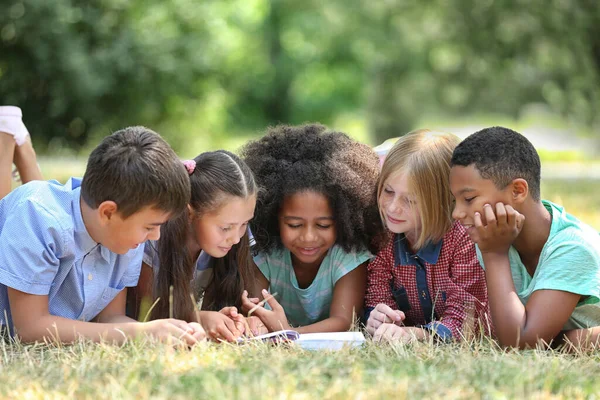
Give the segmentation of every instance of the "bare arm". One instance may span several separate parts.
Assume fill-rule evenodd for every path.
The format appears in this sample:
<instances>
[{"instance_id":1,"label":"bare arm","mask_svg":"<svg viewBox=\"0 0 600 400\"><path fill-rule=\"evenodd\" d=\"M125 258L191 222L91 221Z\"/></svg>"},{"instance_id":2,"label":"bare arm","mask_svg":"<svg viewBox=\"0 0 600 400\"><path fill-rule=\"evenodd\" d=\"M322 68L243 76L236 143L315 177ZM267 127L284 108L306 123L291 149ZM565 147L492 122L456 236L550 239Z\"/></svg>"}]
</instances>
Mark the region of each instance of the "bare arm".
<instances>
[{"instance_id":1,"label":"bare arm","mask_svg":"<svg viewBox=\"0 0 600 400\"><path fill-rule=\"evenodd\" d=\"M7 195L11 190L11 174L13 161L13 157L16 144L13 136L4 132L0 132L0 199Z\"/></svg>"},{"instance_id":2,"label":"bare arm","mask_svg":"<svg viewBox=\"0 0 600 400\"><path fill-rule=\"evenodd\" d=\"M184 321L172 320L160 320L147 323L138 323L126 317L124 311L126 293L122 292L95 318L100 322L84 322L51 315L48 308L48 296L28 294L8 287L8 294L15 333L25 342L41 341L45 339L65 343L74 342L79 336L98 342L102 340L121 344L127 339L143 333L151 334L160 338L171 337L180 338L190 345L195 344L199 338L194 337L195 333Z\"/></svg>"},{"instance_id":3,"label":"bare arm","mask_svg":"<svg viewBox=\"0 0 600 400\"><path fill-rule=\"evenodd\" d=\"M512 276L509 257L509 247L519 234L524 222L524 216L509 205L498 203L494 207L488 204L484 205L483 213L475 213L474 221L477 234L474 240L478 245L484 262L491 316L500 342L503 346L512 346L522 348L533 347L540 343L548 344L559 334L562 327L567 321L575 308L580 298L577 294L556 290L535 290L524 306L517 294Z\"/></svg>"},{"instance_id":4,"label":"bare arm","mask_svg":"<svg viewBox=\"0 0 600 400\"><path fill-rule=\"evenodd\" d=\"M33 180L43 180L42 174L38 165L35 151L32 145L31 138L28 136L25 142L20 146L15 146L14 157L14 161L20 176L22 183L26 183Z\"/></svg>"},{"instance_id":5,"label":"bare arm","mask_svg":"<svg viewBox=\"0 0 600 400\"><path fill-rule=\"evenodd\" d=\"M354 315L361 312L366 286L366 278L367 262L365 262L343 277L339 279L334 288L332 303L330 309L330 317L326 319L313 324L300 327L294 327L293 329L301 333L346 331L350 329L352 325ZM268 310L263 307L259 307L254 311L254 315L258 316L270 331L275 331L283 329L291 329L283 308L275 298L269 296L265 289L261 293L263 297L267 298L271 310ZM243 297L244 308L252 308L254 303Z\"/></svg>"},{"instance_id":6,"label":"bare arm","mask_svg":"<svg viewBox=\"0 0 600 400\"><path fill-rule=\"evenodd\" d=\"M313 324L294 329L301 333L326 332L335 332L346 331L351 328L355 315L360 315L362 311L364 297L366 289L367 269L368 262L365 262L338 280L335 286L331 305L329 318L323 320Z\"/></svg>"},{"instance_id":7,"label":"bare arm","mask_svg":"<svg viewBox=\"0 0 600 400\"><path fill-rule=\"evenodd\" d=\"M500 255L484 254L483 258L486 266L486 277L491 315L499 341L504 346L533 347L541 341L549 343L558 335L574 310L580 298L578 294L555 290L538 290L533 293L524 307L516 292L510 269L508 255Z\"/></svg>"},{"instance_id":8,"label":"bare arm","mask_svg":"<svg viewBox=\"0 0 600 400\"><path fill-rule=\"evenodd\" d=\"M584 329L577 329L563 332L563 333L560 337L560 344L564 344L568 350L574 352L584 350L592 350L597 349L600 344L600 326L596 326L596 327Z\"/></svg>"},{"instance_id":9,"label":"bare arm","mask_svg":"<svg viewBox=\"0 0 600 400\"><path fill-rule=\"evenodd\" d=\"M270 283L253 261L250 261L250 267L255 269L254 272L254 277L255 281L250 284L244 291L242 298L242 312L246 314L258 303L260 298L262 298L261 294L263 290L268 290Z\"/></svg>"}]
</instances>

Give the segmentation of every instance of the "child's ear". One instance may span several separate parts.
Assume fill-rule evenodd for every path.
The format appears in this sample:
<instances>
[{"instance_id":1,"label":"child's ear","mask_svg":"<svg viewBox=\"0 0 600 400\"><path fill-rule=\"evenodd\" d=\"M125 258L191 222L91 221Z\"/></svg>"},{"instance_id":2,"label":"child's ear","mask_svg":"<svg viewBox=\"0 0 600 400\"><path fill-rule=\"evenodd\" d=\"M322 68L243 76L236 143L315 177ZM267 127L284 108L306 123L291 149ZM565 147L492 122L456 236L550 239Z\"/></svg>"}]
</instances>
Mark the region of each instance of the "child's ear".
<instances>
[{"instance_id":1,"label":"child's ear","mask_svg":"<svg viewBox=\"0 0 600 400\"><path fill-rule=\"evenodd\" d=\"M512 198L515 203L523 203L528 196L529 191L528 184L526 180L521 178L517 178L512 181L511 186L511 190Z\"/></svg>"},{"instance_id":2,"label":"child's ear","mask_svg":"<svg viewBox=\"0 0 600 400\"><path fill-rule=\"evenodd\" d=\"M99 206L97 210L101 222L106 223L110 221L117 213L118 209L117 204L113 201L103 201Z\"/></svg>"}]
</instances>

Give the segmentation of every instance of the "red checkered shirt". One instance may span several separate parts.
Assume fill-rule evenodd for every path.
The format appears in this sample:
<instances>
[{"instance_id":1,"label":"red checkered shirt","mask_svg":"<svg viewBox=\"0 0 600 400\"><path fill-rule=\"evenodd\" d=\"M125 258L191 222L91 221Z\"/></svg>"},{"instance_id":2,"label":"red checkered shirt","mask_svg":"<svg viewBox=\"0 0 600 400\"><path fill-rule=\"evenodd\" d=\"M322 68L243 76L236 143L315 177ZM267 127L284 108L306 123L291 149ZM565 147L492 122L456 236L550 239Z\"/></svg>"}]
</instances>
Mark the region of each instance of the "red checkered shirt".
<instances>
[{"instance_id":1,"label":"red checkered shirt","mask_svg":"<svg viewBox=\"0 0 600 400\"><path fill-rule=\"evenodd\" d=\"M488 308L487 290L484 271L478 262L474 245L463 226L456 221L443 238L436 264L431 264L419 257L419 253L409 255L418 260L425 268L426 279L434 314L433 320L442 324L450 330L453 338L460 338L463 334L463 327L468 315L472 315L473 328L472 332L479 332L482 326L487 334L491 331ZM410 326L419 326L427 323L418 295L425 296L424 290L419 291L417 284L417 265L395 265L394 243L400 236L395 234L392 239L368 266L368 284L365 299L365 308L369 313L378 303L383 303L396 310L401 309L397 303L392 292L392 285L396 292L401 286L405 288L404 297L410 306L403 306L406 317L404 324ZM396 246L408 250L405 246Z\"/></svg>"}]
</instances>

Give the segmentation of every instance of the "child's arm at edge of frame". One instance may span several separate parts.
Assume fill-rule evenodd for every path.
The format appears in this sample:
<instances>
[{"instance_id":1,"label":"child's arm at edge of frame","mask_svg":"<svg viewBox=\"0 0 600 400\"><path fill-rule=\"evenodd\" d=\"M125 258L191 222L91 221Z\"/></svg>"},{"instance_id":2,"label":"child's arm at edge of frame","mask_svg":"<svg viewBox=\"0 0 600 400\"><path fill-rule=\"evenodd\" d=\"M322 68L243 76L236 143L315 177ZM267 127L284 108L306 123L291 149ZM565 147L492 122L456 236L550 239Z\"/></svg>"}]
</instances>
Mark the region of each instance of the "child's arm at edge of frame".
<instances>
[{"instance_id":1,"label":"child's arm at edge of frame","mask_svg":"<svg viewBox=\"0 0 600 400\"><path fill-rule=\"evenodd\" d=\"M335 332L348 331L352 326L354 316L361 314L366 289L367 269L368 260L338 280L335 285L330 310L330 317L313 324L300 327L293 329L301 333L326 332Z\"/></svg>"},{"instance_id":2,"label":"child's arm at edge of frame","mask_svg":"<svg viewBox=\"0 0 600 400\"><path fill-rule=\"evenodd\" d=\"M43 341L45 338L51 342L69 343L83 337L96 342L103 341L120 344L131 338L145 333L163 340L169 337L181 340L189 345L195 344L201 337L186 322L177 320L159 320L146 323L139 323L125 316L126 289L121 292L96 318L99 322L84 322L51 315L48 308L48 295L34 295L8 288L8 294L15 333L25 342Z\"/></svg>"},{"instance_id":3,"label":"child's arm at edge of frame","mask_svg":"<svg viewBox=\"0 0 600 400\"><path fill-rule=\"evenodd\" d=\"M28 136L25 142L20 146L15 146L14 159L14 163L17 168L22 183L24 184L33 180L43 180L42 173L38 165L36 153L33 147L30 136Z\"/></svg>"},{"instance_id":4,"label":"child's arm at edge of frame","mask_svg":"<svg viewBox=\"0 0 600 400\"><path fill-rule=\"evenodd\" d=\"M16 145L13 136L0 131L0 200L11 191L11 175L13 160L14 149Z\"/></svg>"}]
</instances>

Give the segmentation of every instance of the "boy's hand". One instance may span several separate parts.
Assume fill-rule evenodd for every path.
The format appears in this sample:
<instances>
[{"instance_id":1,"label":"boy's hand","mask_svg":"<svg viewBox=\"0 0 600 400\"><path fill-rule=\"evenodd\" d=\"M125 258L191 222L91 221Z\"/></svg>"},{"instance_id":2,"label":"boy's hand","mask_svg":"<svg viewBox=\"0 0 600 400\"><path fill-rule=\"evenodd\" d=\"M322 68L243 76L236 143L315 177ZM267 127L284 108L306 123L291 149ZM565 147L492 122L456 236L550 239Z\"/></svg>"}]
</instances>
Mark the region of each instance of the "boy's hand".
<instances>
[{"instance_id":1,"label":"boy's hand","mask_svg":"<svg viewBox=\"0 0 600 400\"><path fill-rule=\"evenodd\" d=\"M291 329L284 311L283 307L278 303L276 299L269 294L268 291L263 289L262 294L271 308L271 310L268 310L262 306L260 306L254 310L253 314L257 316L265 325L270 332L281 330ZM243 308L251 309L256 305L247 297L247 293L242 299Z\"/></svg>"},{"instance_id":2,"label":"boy's hand","mask_svg":"<svg viewBox=\"0 0 600 400\"><path fill-rule=\"evenodd\" d=\"M209 338L215 341L224 341L233 342L243 334L238 330L234 321L229 317L219 312L211 311L202 311L200 314L200 321Z\"/></svg>"},{"instance_id":3,"label":"boy's hand","mask_svg":"<svg viewBox=\"0 0 600 400\"><path fill-rule=\"evenodd\" d=\"M470 238L477 244L482 253L489 253L506 254L514 241L521 231L524 224L525 217L513 208L512 206L501 203L497 203L495 209L489 204L484 205L483 214L476 212L474 216L475 235Z\"/></svg>"},{"instance_id":4,"label":"boy's hand","mask_svg":"<svg viewBox=\"0 0 600 400\"><path fill-rule=\"evenodd\" d=\"M142 328L141 331L164 342L174 339L180 341L181 341L189 346L192 346L205 338L204 328L195 326L199 324L190 324L184 321L175 319L161 319L139 324Z\"/></svg>"},{"instance_id":5,"label":"boy's hand","mask_svg":"<svg viewBox=\"0 0 600 400\"><path fill-rule=\"evenodd\" d=\"M374 335L377 329L383 324L390 323L400 325L405 318L405 314L401 311L393 309L385 304L380 303L370 312L369 318L366 325L366 329L369 334Z\"/></svg>"},{"instance_id":6,"label":"boy's hand","mask_svg":"<svg viewBox=\"0 0 600 400\"><path fill-rule=\"evenodd\" d=\"M407 344L417 340L416 336L407 328L398 326L394 324L388 323L384 323L375 331L373 337L373 341L378 342L386 342L391 343L391 342Z\"/></svg>"}]
</instances>

